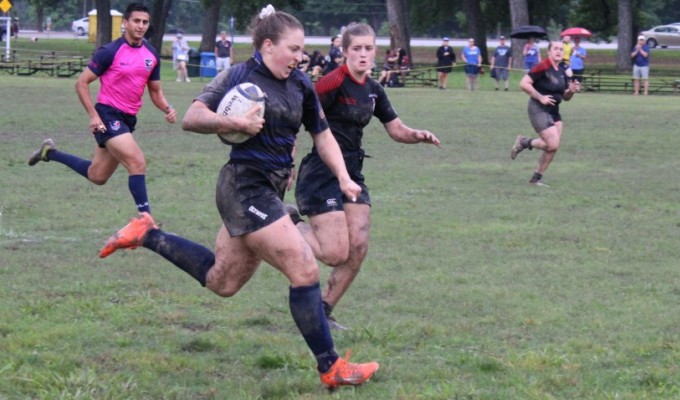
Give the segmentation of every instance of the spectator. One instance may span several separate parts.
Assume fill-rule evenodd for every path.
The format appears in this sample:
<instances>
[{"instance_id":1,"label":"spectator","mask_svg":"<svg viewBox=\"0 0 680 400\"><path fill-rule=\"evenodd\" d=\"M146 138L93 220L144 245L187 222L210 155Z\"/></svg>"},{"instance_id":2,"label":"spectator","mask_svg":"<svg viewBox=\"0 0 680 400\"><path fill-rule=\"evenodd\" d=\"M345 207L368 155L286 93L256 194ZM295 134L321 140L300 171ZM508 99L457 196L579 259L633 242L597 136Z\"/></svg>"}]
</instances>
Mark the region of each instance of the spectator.
<instances>
[{"instance_id":1,"label":"spectator","mask_svg":"<svg viewBox=\"0 0 680 400\"><path fill-rule=\"evenodd\" d=\"M391 81L393 74L397 72L398 53L393 49L387 49L386 52L385 62L378 81L382 86L389 86L393 85L392 81Z\"/></svg>"},{"instance_id":2,"label":"spectator","mask_svg":"<svg viewBox=\"0 0 680 400\"><path fill-rule=\"evenodd\" d=\"M177 82L190 82L187 69L188 53L190 48L187 42L183 37L182 33L177 33L176 39L173 43L172 47L173 53L173 63L177 71Z\"/></svg>"},{"instance_id":3,"label":"spectator","mask_svg":"<svg viewBox=\"0 0 680 400\"><path fill-rule=\"evenodd\" d=\"M586 49L580 46L581 37L575 35L574 40L574 44L572 49L572 53L570 59L571 68L573 73L574 79L578 80L579 82L583 83L584 67L584 61L587 57Z\"/></svg>"},{"instance_id":4,"label":"spectator","mask_svg":"<svg viewBox=\"0 0 680 400\"><path fill-rule=\"evenodd\" d=\"M407 54L405 49L399 48L398 51L398 68L401 79L400 82L400 86L403 86L405 81L406 77L410 71L410 58Z\"/></svg>"},{"instance_id":5,"label":"spectator","mask_svg":"<svg viewBox=\"0 0 680 400\"><path fill-rule=\"evenodd\" d=\"M529 38L523 49L523 55L525 59L524 61L525 67L526 72L528 72L537 64L541 61L541 56L540 51L535 41L535 38L531 37L533 38Z\"/></svg>"},{"instance_id":6,"label":"spectator","mask_svg":"<svg viewBox=\"0 0 680 400\"><path fill-rule=\"evenodd\" d=\"M633 58L633 65L634 95L638 95L640 87L640 80L643 80L644 95L648 95L649 77L649 59L650 51L649 46L645 43L646 39L644 35L639 35L637 44L633 48L631 54L631 58Z\"/></svg>"},{"instance_id":7,"label":"spectator","mask_svg":"<svg viewBox=\"0 0 680 400\"><path fill-rule=\"evenodd\" d=\"M327 74L338 68L338 66L342 64L343 56L341 48L341 37L337 35L332 38L331 45L329 51L326 65L323 73Z\"/></svg>"},{"instance_id":8,"label":"spectator","mask_svg":"<svg viewBox=\"0 0 680 400\"><path fill-rule=\"evenodd\" d=\"M309 62L308 72L310 72L313 79L317 78L322 72L324 70L327 63L325 56L318 50L314 50L310 58L310 64Z\"/></svg>"},{"instance_id":9,"label":"spectator","mask_svg":"<svg viewBox=\"0 0 680 400\"><path fill-rule=\"evenodd\" d=\"M468 90L472 91L477 88L477 80L482 62L481 50L475 45L475 40L471 37L469 40L469 44L463 48L461 53L462 59L465 64L465 71Z\"/></svg>"},{"instance_id":10,"label":"spectator","mask_svg":"<svg viewBox=\"0 0 680 400\"><path fill-rule=\"evenodd\" d=\"M452 68L456 63L456 56L454 51L449 45L449 38L445 36L442 40L442 44L436 51L439 90L445 90L448 82L448 75L452 72Z\"/></svg>"},{"instance_id":11,"label":"spectator","mask_svg":"<svg viewBox=\"0 0 680 400\"><path fill-rule=\"evenodd\" d=\"M491 67L492 75L495 79L495 90L499 91L499 81L504 80L504 90L509 91L509 69L512 64L512 48L506 45L505 36L500 36L499 45L494 51L491 60Z\"/></svg>"},{"instance_id":12,"label":"spectator","mask_svg":"<svg viewBox=\"0 0 680 400\"><path fill-rule=\"evenodd\" d=\"M233 47L231 41L228 40L226 31L221 31L220 36L220 40L216 41L215 49L216 63L217 72L230 68L233 57Z\"/></svg>"}]
</instances>

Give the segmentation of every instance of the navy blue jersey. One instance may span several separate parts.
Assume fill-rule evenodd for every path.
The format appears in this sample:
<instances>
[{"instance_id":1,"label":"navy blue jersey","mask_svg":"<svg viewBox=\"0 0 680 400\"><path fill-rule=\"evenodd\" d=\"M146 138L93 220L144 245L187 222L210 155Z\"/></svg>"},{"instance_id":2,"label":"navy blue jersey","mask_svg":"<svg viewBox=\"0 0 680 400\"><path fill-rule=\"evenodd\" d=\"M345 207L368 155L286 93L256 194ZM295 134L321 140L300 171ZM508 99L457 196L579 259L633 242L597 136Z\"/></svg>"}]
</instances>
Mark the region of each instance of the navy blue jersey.
<instances>
[{"instance_id":1,"label":"navy blue jersey","mask_svg":"<svg viewBox=\"0 0 680 400\"><path fill-rule=\"evenodd\" d=\"M311 82L306 74L296 69L292 71L288 79L280 80L274 77L271 72L262 61L258 53L245 63L233 66L227 71L216 76L195 99L207 105L214 112L225 94L233 87L241 83L249 82L258 86L266 95L265 105L264 128L254 137L240 144L233 144L230 155L231 162L255 165L267 170L274 170L291 168L293 164L292 152L297 134L302 124L312 134L317 134L327 129L328 125Z\"/></svg>"},{"instance_id":2,"label":"navy blue jersey","mask_svg":"<svg viewBox=\"0 0 680 400\"><path fill-rule=\"evenodd\" d=\"M568 79L564 69L559 67L557 69L553 68L551 60L547 58L532 68L528 74L533 81L533 87L542 95L551 95L555 100L555 106L556 108L563 99L564 93L568 86Z\"/></svg>"},{"instance_id":3,"label":"navy blue jersey","mask_svg":"<svg viewBox=\"0 0 680 400\"><path fill-rule=\"evenodd\" d=\"M358 82L350 75L347 65L345 64L319 80L316 85L316 90L332 132L342 151L355 151L361 148L363 129L370 121L374 114L384 125L398 117L393 109L382 86L374 80L369 77L363 82Z\"/></svg>"}]
</instances>

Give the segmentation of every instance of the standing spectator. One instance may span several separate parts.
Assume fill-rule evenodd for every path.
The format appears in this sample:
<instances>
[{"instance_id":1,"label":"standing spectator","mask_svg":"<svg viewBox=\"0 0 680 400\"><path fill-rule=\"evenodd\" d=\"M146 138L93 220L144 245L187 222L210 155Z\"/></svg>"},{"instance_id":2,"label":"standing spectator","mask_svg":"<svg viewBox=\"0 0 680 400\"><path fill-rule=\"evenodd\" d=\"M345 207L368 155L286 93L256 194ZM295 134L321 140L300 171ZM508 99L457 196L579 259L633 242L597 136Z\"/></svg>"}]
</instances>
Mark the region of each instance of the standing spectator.
<instances>
[{"instance_id":1,"label":"standing spectator","mask_svg":"<svg viewBox=\"0 0 680 400\"><path fill-rule=\"evenodd\" d=\"M227 38L227 31L221 31L220 36L220 40L216 41L215 49L216 63L217 72L230 68L233 57L233 47L231 42Z\"/></svg>"},{"instance_id":2,"label":"standing spectator","mask_svg":"<svg viewBox=\"0 0 680 400\"><path fill-rule=\"evenodd\" d=\"M571 36L567 35L564 35L562 39L563 47L564 51L563 52L563 61L567 67L567 68L571 67L570 62L573 48L571 44Z\"/></svg>"},{"instance_id":3,"label":"standing spectator","mask_svg":"<svg viewBox=\"0 0 680 400\"><path fill-rule=\"evenodd\" d=\"M188 75L187 65L189 52L190 48L187 42L183 37L182 33L177 33L176 39L173 43L172 47L173 55L173 63L177 71L177 82L190 82L190 79Z\"/></svg>"},{"instance_id":4,"label":"standing spectator","mask_svg":"<svg viewBox=\"0 0 680 400\"><path fill-rule=\"evenodd\" d=\"M370 223L371 199L362 172L365 153L361 146L365 128L374 116L381 122L390 139L400 143L411 144L425 143L440 146L440 140L430 131L411 128L403 123L392 107L384 89L371 78L370 68L376 55L376 38L374 30L366 23L352 23L344 30L342 44L347 60L342 67L317 81L316 88L323 110L329 122L330 128L340 147L351 178L363 188L356 199L349 198L342 190L341 183L321 159L323 152L316 146L304 157L300 165L296 190L296 199L302 213L309 216L309 224L303 222L294 206L288 209L293 221L312 248L315 256L324 263L333 267L323 296L326 315L333 327L343 329L331 316L332 310L355 279L368 252Z\"/></svg>"},{"instance_id":5,"label":"standing spectator","mask_svg":"<svg viewBox=\"0 0 680 400\"><path fill-rule=\"evenodd\" d=\"M559 148L564 125L558 108L562 100L569 101L580 88L580 82L568 79L566 72L560 65L563 58L563 44L559 41L553 41L548 44L548 57L536 66L521 79L520 86L525 93L529 95L528 114L532 125L539 138L528 138L522 135L518 135L511 151L511 159L515 159L519 153L525 149L537 148L543 151L540 156L534 174L528 183L539 186L549 186L543 180L543 175L548 168Z\"/></svg>"},{"instance_id":6,"label":"standing spectator","mask_svg":"<svg viewBox=\"0 0 680 400\"><path fill-rule=\"evenodd\" d=\"M12 17L11 30L11 35L16 39L18 39L19 28L18 23L18 18L14 17L13 19Z\"/></svg>"},{"instance_id":7,"label":"standing spectator","mask_svg":"<svg viewBox=\"0 0 680 400\"><path fill-rule=\"evenodd\" d=\"M541 56L539 48L535 42L535 38L531 37L528 41L523 48L524 63L526 72L528 72L537 64L541 61Z\"/></svg>"},{"instance_id":8,"label":"standing spectator","mask_svg":"<svg viewBox=\"0 0 680 400\"><path fill-rule=\"evenodd\" d=\"M41 161L54 161L64 164L88 180L98 185L104 185L120 164L128 170L128 187L139 213L148 214L150 210L145 179L146 160L142 151L132 135L137 123L137 114L142 105L142 97L146 87L153 104L164 113L167 123L175 123L177 113L165 98L160 81L160 55L144 38L150 19L148 8L139 2L128 5L123 16L124 36L96 50L86 68L80 75L75 85L77 94L89 117L89 128L96 143L92 160L88 160L57 150L53 139L46 139L40 148L27 161L32 166ZM99 78L101 83L97 101L93 106L90 91L90 84Z\"/></svg>"},{"instance_id":9,"label":"standing spectator","mask_svg":"<svg viewBox=\"0 0 680 400\"><path fill-rule=\"evenodd\" d=\"M385 61L383 65L383 69L379 77L378 81L383 87L388 86L393 86L392 77L396 72L398 59L398 53L393 49L387 49L386 52Z\"/></svg>"},{"instance_id":10,"label":"standing spectator","mask_svg":"<svg viewBox=\"0 0 680 400\"><path fill-rule=\"evenodd\" d=\"M410 71L410 58L407 54L405 49L399 47L398 52L398 68L400 77L400 81L399 85L404 86L406 78Z\"/></svg>"},{"instance_id":11,"label":"standing spectator","mask_svg":"<svg viewBox=\"0 0 680 400\"><path fill-rule=\"evenodd\" d=\"M506 40L505 36L500 36L499 45L494 51L491 60L491 64L490 68L495 76L495 90L499 91L499 81L504 80L504 90L509 91L509 70L512 64L512 48L506 45Z\"/></svg>"},{"instance_id":12,"label":"standing spectator","mask_svg":"<svg viewBox=\"0 0 680 400\"><path fill-rule=\"evenodd\" d=\"M255 274L261 262L265 261L284 275L288 282L288 303L294 322L316 361L316 368L322 383L331 388L343 385L359 385L370 379L379 367L378 362L352 363L338 355L323 308L318 267L312 251L287 214L283 198L293 164L292 153L297 133L303 126L309 133L324 162L341 183L342 193L350 198L359 197L362 188L351 179L346 169L340 149L330 130L309 77L294 67L300 60L304 46L303 25L292 15L274 10L270 4L253 20L252 30L255 52L252 58L216 76L192 102L183 119L183 129L208 135L217 141L216 134L243 130L254 136L249 141L232 146L228 162L222 168L217 182L216 201L222 224L215 240L215 253L199 244L160 229L149 214L135 219L111 237L100 253L100 257L106 257L118 249L142 246L162 256L214 293L223 297L233 297ZM254 83L267 93L264 118L258 117L259 105L239 117L225 117L214 112L227 91L243 82Z\"/></svg>"},{"instance_id":13,"label":"standing spectator","mask_svg":"<svg viewBox=\"0 0 680 400\"><path fill-rule=\"evenodd\" d=\"M649 77L649 59L650 51L649 46L645 43L646 39L644 35L639 35L637 44L632 48L631 57L633 62L634 95L638 95L640 87L640 80L643 80L644 91L644 95L648 95Z\"/></svg>"},{"instance_id":14,"label":"standing spectator","mask_svg":"<svg viewBox=\"0 0 680 400\"><path fill-rule=\"evenodd\" d=\"M475 40L471 37L468 41L468 46L463 47L461 54L463 62L465 63L465 71L468 90L472 91L477 88L478 75L481 67L482 61L481 51L475 44Z\"/></svg>"},{"instance_id":15,"label":"standing spectator","mask_svg":"<svg viewBox=\"0 0 680 400\"><path fill-rule=\"evenodd\" d=\"M584 67L584 61L587 57L587 52L585 48L581 47L580 43L582 39L578 36L574 36L574 43L570 60L571 68L573 73L574 79L578 80L579 82L583 83Z\"/></svg>"},{"instance_id":16,"label":"standing spectator","mask_svg":"<svg viewBox=\"0 0 680 400\"><path fill-rule=\"evenodd\" d=\"M327 74L338 68L338 66L342 64L343 56L341 48L341 37L337 35L332 38L331 43L329 50L326 67L325 66L324 74Z\"/></svg>"},{"instance_id":17,"label":"standing spectator","mask_svg":"<svg viewBox=\"0 0 680 400\"><path fill-rule=\"evenodd\" d=\"M456 56L454 50L449 45L449 38L445 36L442 40L442 45L436 50L437 63L438 81L440 90L444 90L447 88L448 76L452 71L452 67L456 65Z\"/></svg>"}]
</instances>

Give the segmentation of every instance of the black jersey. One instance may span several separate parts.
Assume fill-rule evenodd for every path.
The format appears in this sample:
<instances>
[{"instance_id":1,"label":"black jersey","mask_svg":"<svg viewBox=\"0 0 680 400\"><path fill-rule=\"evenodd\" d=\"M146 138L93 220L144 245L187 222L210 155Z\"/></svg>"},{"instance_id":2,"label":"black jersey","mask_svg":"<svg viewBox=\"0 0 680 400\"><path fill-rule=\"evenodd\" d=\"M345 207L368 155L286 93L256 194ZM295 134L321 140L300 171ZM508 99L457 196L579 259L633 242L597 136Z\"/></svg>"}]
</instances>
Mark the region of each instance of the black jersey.
<instances>
[{"instance_id":1,"label":"black jersey","mask_svg":"<svg viewBox=\"0 0 680 400\"><path fill-rule=\"evenodd\" d=\"M384 124L394 120L397 116L390 103L382 86L368 76L364 82L358 82L350 75L347 65L345 64L319 80L315 86L331 130L343 153L347 151L355 151L361 148L363 129L370 121L374 115Z\"/></svg>"},{"instance_id":2,"label":"black jersey","mask_svg":"<svg viewBox=\"0 0 680 400\"><path fill-rule=\"evenodd\" d=\"M227 71L216 76L195 99L204 103L212 110L216 110L220 102L229 89L241 83L250 82L257 85L266 95L265 103L264 128L254 137L240 144L233 144L230 155L231 162L246 163L270 170L291 168L293 164L292 152L297 133L302 125L312 134L317 134L327 129L328 125L311 82L304 72L294 69L286 80L280 80L274 77L271 72L261 60L261 56L257 53L245 63L233 66Z\"/></svg>"},{"instance_id":3,"label":"black jersey","mask_svg":"<svg viewBox=\"0 0 680 400\"><path fill-rule=\"evenodd\" d=\"M568 86L568 79L564 69L559 67L557 69L553 68L551 60L547 58L533 67L528 74L533 81L533 87L542 95L551 95L555 100L555 106L556 108L563 99L564 93Z\"/></svg>"}]
</instances>

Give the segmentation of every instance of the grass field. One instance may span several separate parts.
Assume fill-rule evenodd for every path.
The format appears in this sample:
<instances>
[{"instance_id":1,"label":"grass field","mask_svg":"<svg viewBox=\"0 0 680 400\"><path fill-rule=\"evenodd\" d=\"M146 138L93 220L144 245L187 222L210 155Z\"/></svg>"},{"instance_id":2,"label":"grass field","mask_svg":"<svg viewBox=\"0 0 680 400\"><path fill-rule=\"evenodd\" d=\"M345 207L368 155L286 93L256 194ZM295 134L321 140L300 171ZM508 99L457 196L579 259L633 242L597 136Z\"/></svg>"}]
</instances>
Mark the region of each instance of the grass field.
<instances>
[{"instance_id":1,"label":"grass field","mask_svg":"<svg viewBox=\"0 0 680 400\"><path fill-rule=\"evenodd\" d=\"M527 185L539 152L525 152L512 162L508 151L518 133L530 134L525 95L514 86L510 92L421 89L388 89L392 102L404 122L436 132L444 147L392 143L376 120L367 128L365 173L374 202L371 248L362 273L336 310L338 319L353 329L334 333L338 352L351 348L356 361L378 360L382 367L370 384L329 393L320 386L314 363L288 312L286 279L266 264L237 296L225 300L211 294L166 261L145 249L122 251L102 261L96 256L105 239L135 214L123 168L103 187L92 185L57 162L28 167L25 158L47 137L54 137L60 149L87 157L93 149L86 115L76 97L72 79L0 77L2 97L0 129L0 399L500 399L680 399L680 317L677 310L680 297L680 196L677 122L678 106L676 97L582 94L561 108L566 127L561 150L546 177L552 188L538 188ZM147 99L136 136L148 159L148 188L154 215L164 228L211 247L220 222L214 203L214 184L229 151L214 138L183 132L178 125L168 125ZM203 83L176 84L166 70L165 93L182 115ZM301 133L299 157L309 149L310 137ZM324 280L330 270L321 265Z\"/></svg>"}]
</instances>

